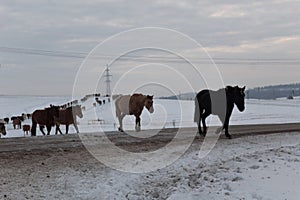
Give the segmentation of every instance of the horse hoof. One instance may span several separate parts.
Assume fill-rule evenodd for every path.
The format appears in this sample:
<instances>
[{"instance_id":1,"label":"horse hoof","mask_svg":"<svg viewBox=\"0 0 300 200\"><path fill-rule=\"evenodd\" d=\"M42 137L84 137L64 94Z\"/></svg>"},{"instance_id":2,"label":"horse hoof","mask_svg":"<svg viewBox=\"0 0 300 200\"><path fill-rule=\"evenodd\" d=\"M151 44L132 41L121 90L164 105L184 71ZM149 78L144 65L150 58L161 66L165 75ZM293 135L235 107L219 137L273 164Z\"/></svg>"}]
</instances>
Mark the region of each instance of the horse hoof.
<instances>
[{"instance_id":1,"label":"horse hoof","mask_svg":"<svg viewBox=\"0 0 300 200\"><path fill-rule=\"evenodd\" d=\"M228 134L228 135L225 136L229 139L232 139L232 136Z\"/></svg>"},{"instance_id":2,"label":"horse hoof","mask_svg":"<svg viewBox=\"0 0 300 200\"><path fill-rule=\"evenodd\" d=\"M125 131L121 128L119 128L117 129L121 132L123 132Z\"/></svg>"},{"instance_id":3,"label":"horse hoof","mask_svg":"<svg viewBox=\"0 0 300 200\"><path fill-rule=\"evenodd\" d=\"M199 135L205 137L207 135L205 133L201 132L199 132Z\"/></svg>"}]
</instances>

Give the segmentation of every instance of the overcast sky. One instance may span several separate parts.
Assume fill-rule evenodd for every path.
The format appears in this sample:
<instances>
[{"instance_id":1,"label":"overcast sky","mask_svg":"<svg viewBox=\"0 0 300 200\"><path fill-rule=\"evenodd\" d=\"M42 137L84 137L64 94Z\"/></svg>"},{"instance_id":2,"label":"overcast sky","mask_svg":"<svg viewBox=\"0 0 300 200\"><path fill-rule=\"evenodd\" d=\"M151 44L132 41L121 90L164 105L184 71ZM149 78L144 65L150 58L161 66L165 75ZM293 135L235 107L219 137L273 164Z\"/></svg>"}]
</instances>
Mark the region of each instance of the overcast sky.
<instances>
[{"instance_id":1,"label":"overcast sky","mask_svg":"<svg viewBox=\"0 0 300 200\"><path fill-rule=\"evenodd\" d=\"M143 27L159 27L172 29L187 35L202 45L216 63L225 84L244 85L251 87L276 84L300 82L300 1L284 0L254 1L244 1L222 0L205 0L201 1L191 0L155 0L151 1L141 0L134 1L116 0L30 0L23 1L8 0L1 0L0 5L0 81L1 87L0 94L17 95L31 94L38 95L71 95L76 75L87 53L106 39L123 31ZM157 65L152 66L159 77L170 78L170 84L175 85L175 92L186 92L189 87L182 86L172 79L166 69L171 68L176 64L164 62L164 56L170 56L164 53L149 51L136 53L130 55L143 58L147 55L158 56L157 64L161 58L163 65L169 65L163 68L161 72L157 72ZM112 80L112 88L116 85L123 73L127 72L130 68L138 66L137 62L126 61L122 66L117 67L111 66ZM186 46L180 50L189 53L190 58L198 59L203 57L196 47L190 49ZM123 82L120 92L129 93L133 83L129 82ZM199 80L199 88L196 88L197 80L191 79L194 89L202 90L205 86L205 80ZM152 69L147 60L139 63L145 68ZM139 79L150 76L149 70L144 75L141 69ZM104 82L100 79L98 88L102 88ZM130 45L124 40L120 45L125 46ZM187 68L179 62L180 67L183 71ZM98 71L93 74L100 77L102 73ZM213 76L203 78L213 80ZM111 55L112 51L108 50L107 55ZM103 65L101 60L98 65ZM88 88L86 92L91 92ZM114 48L118 48L115 44ZM155 72L152 76L156 76Z\"/></svg>"}]
</instances>

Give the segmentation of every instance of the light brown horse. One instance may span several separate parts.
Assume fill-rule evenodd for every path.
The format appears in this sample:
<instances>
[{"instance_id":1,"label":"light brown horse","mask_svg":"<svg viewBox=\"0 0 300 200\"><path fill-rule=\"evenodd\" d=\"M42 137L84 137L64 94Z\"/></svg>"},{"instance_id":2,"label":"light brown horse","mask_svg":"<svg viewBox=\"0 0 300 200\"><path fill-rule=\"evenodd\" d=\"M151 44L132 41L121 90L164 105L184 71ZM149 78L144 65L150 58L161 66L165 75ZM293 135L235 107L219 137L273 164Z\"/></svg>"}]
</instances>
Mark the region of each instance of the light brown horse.
<instances>
[{"instance_id":1,"label":"light brown horse","mask_svg":"<svg viewBox=\"0 0 300 200\"><path fill-rule=\"evenodd\" d=\"M126 114L127 115L134 115L136 118L136 122L135 129L136 131L140 131L141 124L140 123L140 116L142 112L144 107L146 107L150 113L154 113L153 102L153 96L146 95L140 94L135 94L131 95L121 95L115 100L116 114L117 118L118 116L119 124L120 124L119 131L124 132L123 128L122 121Z\"/></svg>"},{"instance_id":2,"label":"light brown horse","mask_svg":"<svg viewBox=\"0 0 300 200\"><path fill-rule=\"evenodd\" d=\"M83 117L82 110L80 105L76 105L68 108L59 110L59 119L57 123L56 124L56 131L55 135L59 131L61 135L62 133L59 127L61 123L62 124L66 125L66 134L68 134L69 126L71 124L73 124L78 134L79 132L77 124L76 117L77 116L81 118Z\"/></svg>"}]
</instances>

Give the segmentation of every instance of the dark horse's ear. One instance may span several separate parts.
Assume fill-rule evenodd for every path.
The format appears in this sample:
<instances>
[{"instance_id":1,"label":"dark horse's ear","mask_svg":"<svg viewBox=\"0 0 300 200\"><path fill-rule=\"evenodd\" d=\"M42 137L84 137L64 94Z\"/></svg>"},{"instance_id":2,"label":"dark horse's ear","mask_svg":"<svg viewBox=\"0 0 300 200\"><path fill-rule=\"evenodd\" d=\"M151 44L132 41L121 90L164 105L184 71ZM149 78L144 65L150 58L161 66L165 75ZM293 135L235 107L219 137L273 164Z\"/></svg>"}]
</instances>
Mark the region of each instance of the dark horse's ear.
<instances>
[{"instance_id":1,"label":"dark horse's ear","mask_svg":"<svg viewBox=\"0 0 300 200\"><path fill-rule=\"evenodd\" d=\"M245 91L246 87L245 85L243 88L241 88L243 92Z\"/></svg>"},{"instance_id":2,"label":"dark horse's ear","mask_svg":"<svg viewBox=\"0 0 300 200\"><path fill-rule=\"evenodd\" d=\"M226 90L228 91L232 91L234 88L231 86L226 86Z\"/></svg>"},{"instance_id":3,"label":"dark horse's ear","mask_svg":"<svg viewBox=\"0 0 300 200\"><path fill-rule=\"evenodd\" d=\"M147 95L147 98L152 99L153 99L153 95L151 96L152 95Z\"/></svg>"}]
</instances>

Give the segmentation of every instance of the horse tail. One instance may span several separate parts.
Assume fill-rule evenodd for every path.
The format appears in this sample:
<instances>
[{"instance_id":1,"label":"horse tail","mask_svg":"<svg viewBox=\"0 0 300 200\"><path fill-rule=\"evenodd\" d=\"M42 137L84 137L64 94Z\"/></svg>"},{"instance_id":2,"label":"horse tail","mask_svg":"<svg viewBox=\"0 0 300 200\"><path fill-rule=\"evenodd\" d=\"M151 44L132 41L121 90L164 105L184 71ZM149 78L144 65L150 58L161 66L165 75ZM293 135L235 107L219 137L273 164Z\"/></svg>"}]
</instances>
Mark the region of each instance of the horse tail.
<instances>
[{"instance_id":1,"label":"horse tail","mask_svg":"<svg viewBox=\"0 0 300 200\"><path fill-rule=\"evenodd\" d=\"M116 115L118 118L121 114L121 111L119 107L119 98L117 98L115 102Z\"/></svg>"}]
</instances>

